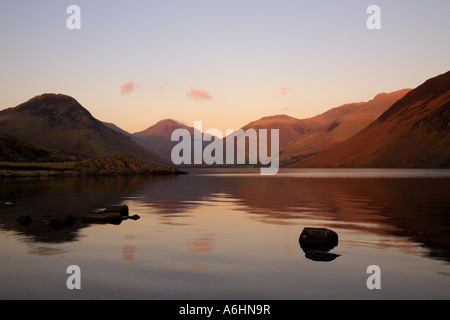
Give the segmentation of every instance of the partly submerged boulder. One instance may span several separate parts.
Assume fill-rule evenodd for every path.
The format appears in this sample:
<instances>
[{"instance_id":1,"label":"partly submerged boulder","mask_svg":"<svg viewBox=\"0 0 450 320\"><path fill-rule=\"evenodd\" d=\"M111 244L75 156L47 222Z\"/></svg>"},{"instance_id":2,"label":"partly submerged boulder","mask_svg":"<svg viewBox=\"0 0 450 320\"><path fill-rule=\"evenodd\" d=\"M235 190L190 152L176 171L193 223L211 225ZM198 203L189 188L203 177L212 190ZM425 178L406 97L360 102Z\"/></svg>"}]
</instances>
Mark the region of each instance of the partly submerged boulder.
<instances>
[{"instance_id":1,"label":"partly submerged boulder","mask_svg":"<svg viewBox=\"0 0 450 320\"><path fill-rule=\"evenodd\" d=\"M128 216L129 214L129 210L127 205L121 205L119 206L113 206L109 207L99 213L105 214L103 213L118 213L122 216Z\"/></svg>"},{"instance_id":2,"label":"partly submerged boulder","mask_svg":"<svg viewBox=\"0 0 450 320\"><path fill-rule=\"evenodd\" d=\"M87 215L82 217L81 220L84 223L101 223L120 224L123 220L123 216L118 212L105 213L101 212L103 213L99 213Z\"/></svg>"},{"instance_id":3,"label":"partly submerged boulder","mask_svg":"<svg viewBox=\"0 0 450 320\"><path fill-rule=\"evenodd\" d=\"M305 227L300 235L299 239L300 245L305 251L312 249L320 249L320 251L328 251L338 245L338 237L337 233L332 230L325 228L321 228Z\"/></svg>"},{"instance_id":4,"label":"partly submerged boulder","mask_svg":"<svg viewBox=\"0 0 450 320\"><path fill-rule=\"evenodd\" d=\"M57 216L53 217L48 220L48 225L53 228L60 227L66 227L74 225L78 218L75 217L70 215L67 215L63 216Z\"/></svg>"},{"instance_id":5,"label":"partly submerged boulder","mask_svg":"<svg viewBox=\"0 0 450 320\"><path fill-rule=\"evenodd\" d=\"M327 228L323 228L305 227L300 235L299 239L299 243L301 248L305 253L305 257L311 260L316 261L324 261L326 262L335 260L340 255L327 252L329 251L338 245L338 236L336 232Z\"/></svg>"}]
</instances>

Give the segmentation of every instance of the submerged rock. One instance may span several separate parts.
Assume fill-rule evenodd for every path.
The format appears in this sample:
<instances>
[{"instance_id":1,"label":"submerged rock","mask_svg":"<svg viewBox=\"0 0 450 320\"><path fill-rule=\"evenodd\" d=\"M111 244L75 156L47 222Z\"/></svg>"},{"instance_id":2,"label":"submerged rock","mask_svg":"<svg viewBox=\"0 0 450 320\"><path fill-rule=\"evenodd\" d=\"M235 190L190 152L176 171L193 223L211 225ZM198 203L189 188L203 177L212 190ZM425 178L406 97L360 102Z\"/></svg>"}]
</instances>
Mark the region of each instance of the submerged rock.
<instances>
[{"instance_id":1,"label":"submerged rock","mask_svg":"<svg viewBox=\"0 0 450 320\"><path fill-rule=\"evenodd\" d=\"M29 215L23 214L16 219L16 220L19 224L24 225L29 225L32 221L31 217Z\"/></svg>"},{"instance_id":2,"label":"submerged rock","mask_svg":"<svg viewBox=\"0 0 450 320\"><path fill-rule=\"evenodd\" d=\"M66 227L74 225L78 218L75 217L70 215L66 215L64 216L59 216L53 217L48 220L48 225L51 227Z\"/></svg>"},{"instance_id":3,"label":"submerged rock","mask_svg":"<svg viewBox=\"0 0 450 320\"><path fill-rule=\"evenodd\" d=\"M107 213L101 212L103 213L92 214L84 216L81 219L82 222L87 223L102 223L119 224L123 221L123 217L119 212L115 212Z\"/></svg>"},{"instance_id":4,"label":"submerged rock","mask_svg":"<svg viewBox=\"0 0 450 320\"><path fill-rule=\"evenodd\" d=\"M113 206L109 207L99 213L105 214L103 213L118 213L122 216L128 216L129 214L129 210L127 205L122 205L120 206Z\"/></svg>"}]
</instances>

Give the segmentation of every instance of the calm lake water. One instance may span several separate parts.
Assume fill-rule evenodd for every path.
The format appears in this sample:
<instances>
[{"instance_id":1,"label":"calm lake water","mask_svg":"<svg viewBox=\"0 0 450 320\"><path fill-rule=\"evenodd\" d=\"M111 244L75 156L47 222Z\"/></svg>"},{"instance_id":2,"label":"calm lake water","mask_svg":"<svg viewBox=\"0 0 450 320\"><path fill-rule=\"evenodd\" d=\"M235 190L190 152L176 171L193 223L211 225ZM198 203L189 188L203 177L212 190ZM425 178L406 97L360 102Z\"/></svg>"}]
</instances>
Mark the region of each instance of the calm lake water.
<instances>
[{"instance_id":1,"label":"calm lake water","mask_svg":"<svg viewBox=\"0 0 450 320\"><path fill-rule=\"evenodd\" d=\"M191 169L188 175L165 177L58 178L0 181L0 288L0 299L264 299L287 300L314 299L450 299L450 170L413 170L281 169L276 176L261 176L258 169ZM122 221L121 225L76 223L66 228L52 229L44 222L52 216L67 215L81 216L106 207L127 204L131 215L138 214L142 219ZM299 236L304 227L326 227L339 233L339 244L329 252L340 255L334 260L327 262L308 259L299 244ZM69 290L66 285L69 265L78 265L81 271L81 290ZM370 264L380 267L381 289L368 290L366 283ZM28 226L19 225L15 219L23 213L30 215L34 221Z\"/></svg>"}]
</instances>

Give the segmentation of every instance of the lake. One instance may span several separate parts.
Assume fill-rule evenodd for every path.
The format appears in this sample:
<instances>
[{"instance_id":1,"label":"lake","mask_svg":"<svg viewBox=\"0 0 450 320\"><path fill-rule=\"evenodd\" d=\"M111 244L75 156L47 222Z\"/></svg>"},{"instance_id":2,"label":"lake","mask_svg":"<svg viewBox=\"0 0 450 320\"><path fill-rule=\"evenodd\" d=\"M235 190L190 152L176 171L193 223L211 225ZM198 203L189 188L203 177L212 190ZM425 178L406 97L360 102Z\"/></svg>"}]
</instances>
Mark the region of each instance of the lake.
<instances>
[{"instance_id":1,"label":"lake","mask_svg":"<svg viewBox=\"0 0 450 320\"><path fill-rule=\"evenodd\" d=\"M325 299L450 299L450 170L388 169L282 169L275 176L261 176L258 169L188 169L189 174L176 176L19 179L0 180L0 299L135 299L168 300L180 299L285 300ZM50 228L46 222L50 217L67 214L81 216L110 206L127 204L131 215L138 214L141 218L135 221L128 219L118 225L77 223L65 228ZM305 227L323 227L335 231L339 237L338 245L328 252L338 255L333 261L317 261L307 257L299 242L299 235ZM65 282L71 274L66 272L69 265L76 265L80 268L81 289L69 290ZM379 266L380 289L368 289L367 280L373 275L366 270L373 265ZM17 223L16 218L24 213L31 215L33 222L26 226Z\"/></svg>"}]
</instances>

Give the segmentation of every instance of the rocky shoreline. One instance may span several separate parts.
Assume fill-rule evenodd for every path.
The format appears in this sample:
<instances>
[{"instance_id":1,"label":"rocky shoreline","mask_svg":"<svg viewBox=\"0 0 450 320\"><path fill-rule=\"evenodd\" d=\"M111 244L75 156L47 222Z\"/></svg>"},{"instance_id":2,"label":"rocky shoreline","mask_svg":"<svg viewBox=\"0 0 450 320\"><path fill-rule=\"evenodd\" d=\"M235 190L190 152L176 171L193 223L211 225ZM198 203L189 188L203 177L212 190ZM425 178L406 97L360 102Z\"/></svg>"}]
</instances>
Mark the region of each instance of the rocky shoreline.
<instances>
[{"instance_id":1,"label":"rocky shoreline","mask_svg":"<svg viewBox=\"0 0 450 320\"><path fill-rule=\"evenodd\" d=\"M0 178L29 178L52 177L75 177L98 176L120 176L143 175L171 175L184 174L186 173L173 166L158 165L125 156L117 156L115 157L95 158L66 163L31 163L33 164L25 163L24 164L18 163L4 164L0 166Z\"/></svg>"}]
</instances>

